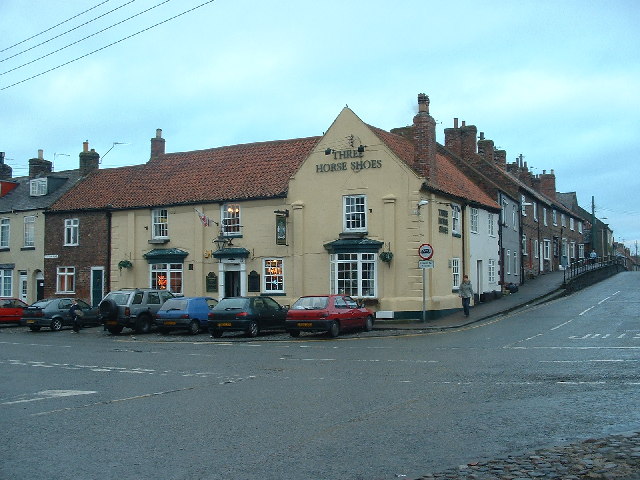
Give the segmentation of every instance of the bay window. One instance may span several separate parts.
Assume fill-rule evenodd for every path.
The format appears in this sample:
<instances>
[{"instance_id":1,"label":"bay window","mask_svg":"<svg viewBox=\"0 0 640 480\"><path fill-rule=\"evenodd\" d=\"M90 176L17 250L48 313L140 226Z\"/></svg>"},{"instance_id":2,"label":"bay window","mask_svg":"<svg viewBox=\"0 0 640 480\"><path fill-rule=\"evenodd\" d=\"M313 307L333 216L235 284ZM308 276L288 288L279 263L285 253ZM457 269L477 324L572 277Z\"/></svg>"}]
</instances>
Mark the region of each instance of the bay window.
<instances>
[{"instance_id":1,"label":"bay window","mask_svg":"<svg viewBox=\"0 0 640 480\"><path fill-rule=\"evenodd\" d=\"M343 294L355 297L368 298L376 296L376 253L339 253L330 255L330 285L331 293L336 294Z\"/></svg>"}]
</instances>

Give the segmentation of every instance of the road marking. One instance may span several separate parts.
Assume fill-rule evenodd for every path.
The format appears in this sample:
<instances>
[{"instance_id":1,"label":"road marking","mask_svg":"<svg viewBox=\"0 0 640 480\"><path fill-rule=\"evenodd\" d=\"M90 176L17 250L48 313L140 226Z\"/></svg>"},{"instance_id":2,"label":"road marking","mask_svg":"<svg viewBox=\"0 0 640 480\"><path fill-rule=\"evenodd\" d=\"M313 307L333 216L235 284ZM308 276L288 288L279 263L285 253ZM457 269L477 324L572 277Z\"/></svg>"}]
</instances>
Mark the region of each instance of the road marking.
<instances>
[{"instance_id":1,"label":"road marking","mask_svg":"<svg viewBox=\"0 0 640 480\"><path fill-rule=\"evenodd\" d=\"M565 322L563 323L551 328L550 331L553 331L562 327L572 322L574 320L572 319Z\"/></svg>"},{"instance_id":2,"label":"road marking","mask_svg":"<svg viewBox=\"0 0 640 480\"><path fill-rule=\"evenodd\" d=\"M98 391L90 391L68 390L46 390L35 393L40 396L32 398L11 401L0 403L0 405L10 405L45 400L55 398L67 397L74 396L96 394Z\"/></svg>"},{"instance_id":3,"label":"road marking","mask_svg":"<svg viewBox=\"0 0 640 480\"><path fill-rule=\"evenodd\" d=\"M579 316L582 316L583 315L592 309L596 307L594 306L592 306L588 308L579 314Z\"/></svg>"}]
</instances>

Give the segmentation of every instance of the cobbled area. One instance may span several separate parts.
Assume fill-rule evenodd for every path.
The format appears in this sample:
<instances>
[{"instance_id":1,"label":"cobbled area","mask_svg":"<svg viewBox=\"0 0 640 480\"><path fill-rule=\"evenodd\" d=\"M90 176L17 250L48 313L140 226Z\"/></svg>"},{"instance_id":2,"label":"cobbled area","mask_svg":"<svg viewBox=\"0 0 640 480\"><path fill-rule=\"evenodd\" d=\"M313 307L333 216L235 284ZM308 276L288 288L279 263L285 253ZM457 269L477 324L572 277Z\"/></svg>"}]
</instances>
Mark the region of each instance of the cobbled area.
<instances>
[{"instance_id":1,"label":"cobbled area","mask_svg":"<svg viewBox=\"0 0 640 480\"><path fill-rule=\"evenodd\" d=\"M437 473L426 474L414 480L448 479L455 480L523 480L538 479L578 480L587 479L618 480L640 480L640 432L607 436L600 439L589 439L578 443L538 450L531 454L471 463Z\"/></svg>"}]
</instances>

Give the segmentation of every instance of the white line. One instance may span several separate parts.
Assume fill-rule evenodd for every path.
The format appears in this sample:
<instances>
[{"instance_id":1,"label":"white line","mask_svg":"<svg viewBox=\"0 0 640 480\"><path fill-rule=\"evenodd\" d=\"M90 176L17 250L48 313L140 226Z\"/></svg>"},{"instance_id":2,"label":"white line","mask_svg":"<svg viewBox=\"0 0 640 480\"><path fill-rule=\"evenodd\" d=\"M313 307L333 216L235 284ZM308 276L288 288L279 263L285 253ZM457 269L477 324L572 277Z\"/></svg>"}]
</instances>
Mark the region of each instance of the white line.
<instances>
[{"instance_id":1,"label":"white line","mask_svg":"<svg viewBox=\"0 0 640 480\"><path fill-rule=\"evenodd\" d=\"M590 307L579 314L581 316L589 311L594 308L596 307L594 306L592 306Z\"/></svg>"},{"instance_id":2,"label":"white line","mask_svg":"<svg viewBox=\"0 0 640 480\"><path fill-rule=\"evenodd\" d=\"M572 322L573 318L572 320L570 320L554 327L549 330L553 331L562 327L563 326L568 324Z\"/></svg>"},{"instance_id":3,"label":"white line","mask_svg":"<svg viewBox=\"0 0 640 480\"><path fill-rule=\"evenodd\" d=\"M609 296L598 302L598 306L599 305L603 303L607 300L611 298L610 296Z\"/></svg>"}]
</instances>

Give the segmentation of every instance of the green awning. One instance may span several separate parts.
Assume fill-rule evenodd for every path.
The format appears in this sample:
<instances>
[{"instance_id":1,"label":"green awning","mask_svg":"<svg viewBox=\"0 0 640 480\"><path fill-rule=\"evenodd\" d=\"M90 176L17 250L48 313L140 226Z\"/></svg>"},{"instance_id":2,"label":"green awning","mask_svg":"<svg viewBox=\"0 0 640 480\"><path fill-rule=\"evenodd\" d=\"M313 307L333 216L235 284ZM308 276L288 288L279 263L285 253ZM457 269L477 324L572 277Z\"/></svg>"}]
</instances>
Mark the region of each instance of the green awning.
<instances>
[{"instance_id":1,"label":"green awning","mask_svg":"<svg viewBox=\"0 0 640 480\"><path fill-rule=\"evenodd\" d=\"M224 258L228 259L235 258L247 258L250 253L247 249L240 247L228 247L230 248L225 248L217 250L218 251L213 252L213 256L219 259Z\"/></svg>"},{"instance_id":2,"label":"green awning","mask_svg":"<svg viewBox=\"0 0 640 480\"><path fill-rule=\"evenodd\" d=\"M149 264L168 263L184 263L184 258L188 256L188 252L177 248L171 248L167 249L153 249L142 256L147 260Z\"/></svg>"},{"instance_id":3,"label":"green awning","mask_svg":"<svg viewBox=\"0 0 640 480\"><path fill-rule=\"evenodd\" d=\"M384 243L380 241L373 240L366 238L356 238L352 239L340 239L324 244L324 248L331 254L342 253L377 253L382 247Z\"/></svg>"}]
</instances>

